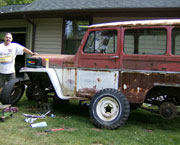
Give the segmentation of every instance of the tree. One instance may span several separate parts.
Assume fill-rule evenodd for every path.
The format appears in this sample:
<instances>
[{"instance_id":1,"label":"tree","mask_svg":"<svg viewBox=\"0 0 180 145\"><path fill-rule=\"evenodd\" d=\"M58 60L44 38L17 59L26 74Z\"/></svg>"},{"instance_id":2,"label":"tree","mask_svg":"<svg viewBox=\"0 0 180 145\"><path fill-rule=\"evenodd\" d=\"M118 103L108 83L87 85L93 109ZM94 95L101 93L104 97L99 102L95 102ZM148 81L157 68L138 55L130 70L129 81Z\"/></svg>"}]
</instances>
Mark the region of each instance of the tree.
<instances>
[{"instance_id":1,"label":"tree","mask_svg":"<svg viewBox=\"0 0 180 145\"><path fill-rule=\"evenodd\" d=\"M0 0L0 6L4 6L8 5L19 4L31 3L36 0Z\"/></svg>"}]
</instances>

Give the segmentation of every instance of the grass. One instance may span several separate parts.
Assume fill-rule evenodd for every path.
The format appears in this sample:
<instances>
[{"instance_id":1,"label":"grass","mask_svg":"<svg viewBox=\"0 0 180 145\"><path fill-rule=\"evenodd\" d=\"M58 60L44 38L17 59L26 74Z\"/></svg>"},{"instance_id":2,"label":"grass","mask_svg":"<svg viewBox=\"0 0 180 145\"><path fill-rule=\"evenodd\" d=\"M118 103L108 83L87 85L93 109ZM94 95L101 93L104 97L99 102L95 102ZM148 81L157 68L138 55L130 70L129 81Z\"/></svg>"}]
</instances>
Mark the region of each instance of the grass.
<instances>
[{"instance_id":1,"label":"grass","mask_svg":"<svg viewBox=\"0 0 180 145\"><path fill-rule=\"evenodd\" d=\"M19 111L14 114L12 118L8 118L5 122L0 122L0 144L5 145L180 145L180 117L178 117L173 120L168 121L163 119L159 116L140 109L135 110L137 111L132 111L128 120L125 125L118 129L114 130L108 130L95 128L91 122L89 116L88 108L81 106L74 102L67 106L54 110L55 118L48 117L43 120L37 120L40 121L46 121L48 126L43 128L31 128L29 123L25 123L23 113L34 114L32 111L32 106L34 106L36 102L28 101L24 96L17 105ZM48 133L44 131L52 128L68 128L71 130L67 130Z\"/></svg>"}]
</instances>

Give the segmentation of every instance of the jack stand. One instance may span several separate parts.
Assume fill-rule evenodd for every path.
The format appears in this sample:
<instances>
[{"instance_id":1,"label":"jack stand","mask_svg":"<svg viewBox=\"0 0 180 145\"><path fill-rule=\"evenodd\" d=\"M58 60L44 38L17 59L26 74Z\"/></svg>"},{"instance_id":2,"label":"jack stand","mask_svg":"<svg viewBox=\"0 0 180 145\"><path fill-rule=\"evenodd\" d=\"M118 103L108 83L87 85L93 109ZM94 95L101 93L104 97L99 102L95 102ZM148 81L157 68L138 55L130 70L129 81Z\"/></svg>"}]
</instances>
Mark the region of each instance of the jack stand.
<instances>
[{"instance_id":1,"label":"jack stand","mask_svg":"<svg viewBox=\"0 0 180 145\"><path fill-rule=\"evenodd\" d=\"M38 111L42 113L47 113L45 112L51 111L52 113L52 103L47 103L37 102L37 106L36 107Z\"/></svg>"}]
</instances>

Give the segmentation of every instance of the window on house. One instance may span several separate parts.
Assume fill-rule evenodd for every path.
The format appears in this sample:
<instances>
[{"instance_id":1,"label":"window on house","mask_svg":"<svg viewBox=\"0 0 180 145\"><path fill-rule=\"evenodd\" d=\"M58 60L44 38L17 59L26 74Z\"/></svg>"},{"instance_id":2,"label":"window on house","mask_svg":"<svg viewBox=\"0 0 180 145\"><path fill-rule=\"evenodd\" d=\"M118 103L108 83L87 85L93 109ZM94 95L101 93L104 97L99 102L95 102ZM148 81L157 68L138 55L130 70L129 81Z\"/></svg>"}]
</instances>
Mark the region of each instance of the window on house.
<instances>
[{"instance_id":1,"label":"window on house","mask_svg":"<svg viewBox=\"0 0 180 145\"><path fill-rule=\"evenodd\" d=\"M126 29L124 35L124 52L127 54L151 54L156 55L165 54L166 52L166 30L164 29Z\"/></svg>"},{"instance_id":2,"label":"window on house","mask_svg":"<svg viewBox=\"0 0 180 145\"><path fill-rule=\"evenodd\" d=\"M174 28L172 32L172 54L176 55L180 55L180 28Z\"/></svg>"},{"instance_id":3,"label":"window on house","mask_svg":"<svg viewBox=\"0 0 180 145\"><path fill-rule=\"evenodd\" d=\"M62 53L67 54L75 54L77 52L77 48L78 49L81 42L83 36L84 36L86 29L86 28L82 26L88 26L90 24L89 20L74 20L66 19L65 22L64 39L63 44L63 48Z\"/></svg>"},{"instance_id":4,"label":"window on house","mask_svg":"<svg viewBox=\"0 0 180 145\"><path fill-rule=\"evenodd\" d=\"M111 54L116 52L117 48L117 31L115 30L106 30L104 31L95 31L90 33L88 39L84 48L84 52L87 53L104 53Z\"/></svg>"}]
</instances>

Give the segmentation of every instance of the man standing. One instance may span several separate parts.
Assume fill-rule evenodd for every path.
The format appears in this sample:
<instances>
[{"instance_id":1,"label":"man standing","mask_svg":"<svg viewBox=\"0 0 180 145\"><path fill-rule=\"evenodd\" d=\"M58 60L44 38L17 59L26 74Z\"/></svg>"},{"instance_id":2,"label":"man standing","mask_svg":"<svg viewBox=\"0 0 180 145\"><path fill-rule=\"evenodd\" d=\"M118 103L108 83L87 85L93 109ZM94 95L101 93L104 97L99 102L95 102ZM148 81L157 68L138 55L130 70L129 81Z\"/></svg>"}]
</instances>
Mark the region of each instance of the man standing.
<instances>
[{"instance_id":1,"label":"man standing","mask_svg":"<svg viewBox=\"0 0 180 145\"><path fill-rule=\"evenodd\" d=\"M24 52L30 55L35 55L38 53L35 53L21 45L17 43L11 43L13 39L12 34L10 33L6 33L4 39L4 43L0 44L0 93L2 89L2 88L5 84L5 83L11 79L15 78L15 61L16 55L23 55Z\"/></svg>"}]
</instances>

